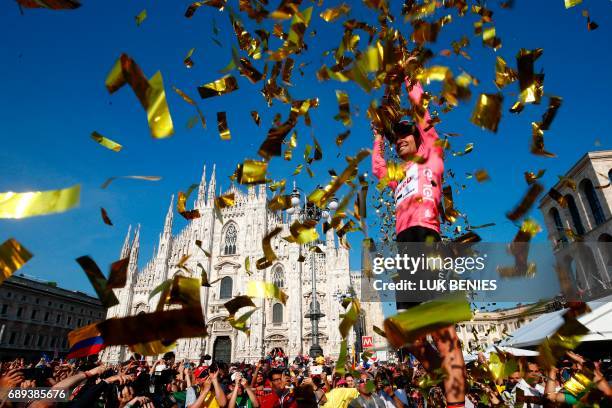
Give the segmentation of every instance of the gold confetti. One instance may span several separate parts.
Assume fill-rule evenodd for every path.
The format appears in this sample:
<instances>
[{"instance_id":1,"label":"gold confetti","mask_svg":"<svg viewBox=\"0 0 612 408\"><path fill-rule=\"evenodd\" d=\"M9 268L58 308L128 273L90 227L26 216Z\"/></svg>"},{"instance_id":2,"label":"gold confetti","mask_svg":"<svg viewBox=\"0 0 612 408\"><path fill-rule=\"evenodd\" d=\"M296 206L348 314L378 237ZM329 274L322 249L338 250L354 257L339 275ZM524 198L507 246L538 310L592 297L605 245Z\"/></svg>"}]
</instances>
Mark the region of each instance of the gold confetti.
<instances>
[{"instance_id":1,"label":"gold confetti","mask_svg":"<svg viewBox=\"0 0 612 408\"><path fill-rule=\"evenodd\" d=\"M339 148L343 143L350 135L350 130L347 130L347 131L340 133L336 138L336 144Z\"/></svg>"},{"instance_id":2,"label":"gold confetti","mask_svg":"<svg viewBox=\"0 0 612 408\"><path fill-rule=\"evenodd\" d=\"M144 21L147 17L147 13L146 9L144 9L135 17L136 25L139 26L144 22Z\"/></svg>"},{"instance_id":3,"label":"gold confetti","mask_svg":"<svg viewBox=\"0 0 612 408\"><path fill-rule=\"evenodd\" d=\"M531 208L539 195L544 189L542 185L536 182L534 182L529 188L527 194L523 198L518 206L510 212L506 214L507 218L512 221L516 221L528 212Z\"/></svg>"},{"instance_id":4,"label":"gold confetti","mask_svg":"<svg viewBox=\"0 0 612 408\"><path fill-rule=\"evenodd\" d=\"M231 140L231 135L230 131L228 127L226 112L217 112L217 121L218 129L220 136L222 140Z\"/></svg>"},{"instance_id":5,"label":"gold confetti","mask_svg":"<svg viewBox=\"0 0 612 408\"><path fill-rule=\"evenodd\" d=\"M251 111L251 117L252 117L254 121L257 126L260 126L261 120L261 119L258 112L256 111Z\"/></svg>"},{"instance_id":6,"label":"gold confetti","mask_svg":"<svg viewBox=\"0 0 612 408\"><path fill-rule=\"evenodd\" d=\"M250 256L246 256L245 259L245 270L247 273L247 275L251 276L252 274L252 272L250 268Z\"/></svg>"},{"instance_id":7,"label":"gold confetti","mask_svg":"<svg viewBox=\"0 0 612 408\"><path fill-rule=\"evenodd\" d=\"M444 66L433 66L423 70L421 73L417 74L416 78L420 81L428 84L432 81L444 81L448 76L452 77L452 73L448 67Z\"/></svg>"},{"instance_id":8,"label":"gold confetti","mask_svg":"<svg viewBox=\"0 0 612 408\"><path fill-rule=\"evenodd\" d=\"M264 256L256 261L256 268L259 270L264 269L272 265L273 262L278 259L273 249L271 244L271 240L282 231L282 227L276 227L265 236L262 240L262 245ZM250 295L247 293L248 297Z\"/></svg>"},{"instance_id":9,"label":"gold confetti","mask_svg":"<svg viewBox=\"0 0 612 408\"><path fill-rule=\"evenodd\" d=\"M204 1L197 1L192 3L188 8L185 13L185 18L191 18L199 7L206 5L217 8L222 11L226 4L226 0L206 0Z\"/></svg>"},{"instance_id":10,"label":"gold confetti","mask_svg":"<svg viewBox=\"0 0 612 408\"><path fill-rule=\"evenodd\" d=\"M244 332L248 337L250 334L250 328L246 326L247 320L260 308L255 308L245 313L238 318L231 316L227 317L226 319L231 326L235 329Z\"/></svg>"},{"instance_id":11,"label":"gold confetti","mask_svg":"<svg viewBox=\"0 0 612 408\"><path fill-rule=\"evenodd\" d=\"M448 185L443 188L443 197L444 211L443 218L448 222L452 224L456 222L456 220L460 215L459 211L454 208L454 204L451 185Z\"/></svg>"},{"instance_id":12,"label":"gold confetti","mask_svg":"<svg viewBox=\"0 0 612 408\"><path fill-rule=\"evenodd\" d=\"M475 176L477 181L480 182L482 182L490 180L490 178L487 171L484 169L480 169L475 172Z\"/></svg>"},{"instance_id":13,"label":"gold confetti","mask_svg":"<svg viewBox=\"0 0 612 408\"><path fill-rule=\"evenodd\" d=\"M583 325L575 318L571 316L567 313L563 316L564 324L553 334L545 339L538 348L539 356L538 358L543 368L547 369L556 365L557 361L568 351L573 350L579 345L583 336L589 332L588 328Z\"/></svg>"},{"instance_id":14,"label":"gold confetti","mask_svg":"<svg viewBox=\"0 0 612 408\"><path fill-rule=\"evenodd\" d=\"M348 165L339 176L334 178L324 189L317 189L308 196L308 200L316 205L320 208L325 208L325 207L337 191L343 185L349 180L355 177L359 163L364 159L370 155L370 150L362 149L355 158L347 157Z\"/></svg>"},{"instance_id":15,"label":"gold confetti","mask_svg":"<svg viewBox=\"0 0 612 408\"><path fill-rule=\"evenodd\" d=\"M562 101L562 98L555 96L551 96L549 99L549 105L547 110L543 115L542 120L538 125L539 129L543 131L545 130L549 130L550 126L556 115L557 111L561 105Z\"/></svg>"},{"instance_id":16,"label":"gold confetti","mask_svg":"<svg viewBox=\"0 0 612 408\"><path fill-rule=\"evenodd\" d=\"M291 200L291 195L276 195L269 200L267 204L268 209L274 211L285 210L292 207Z\"/></svg>"},{"instance_id":17,"label":"gold confetti","mask_svg":"<svg viewBox=\"0 0 612 408\"><path fill-rule=\"evenodd\" d=\"M172 342L169 344L165 344L161 341L157 340L152 342L144 343L140 343L128 346L133 353L137 353L143 356L154 356L168 352L174 350L176 347L176 343Z\"/></svg>"},{"instance_id":18,"label":"gold confetti","mask_svg":"<svg viewBox=\"0 0 612 408\"><path fill-rule=\"evenodd\" d=\"M350 112L350 106L348 94L344 91L336 90L336 95L338 103L339 113L333 118L336 120L342 122L344 126L348 127L352 124Z\"/></svg>"},{"instance_id":19,"label":"gold confetti","mask_svg":"<svg viewBox=\"0 0 612 408\"><path fill-rule=\"evenodd\" d=\"M235 203L235 193L231 192L233 193L228 193L215 198L215 208L221 209L233 206Z\"/></svg>"},{"instance_id":20,"label":"gold confetti","mask_svg":"<svg viewBox=\"0 0 612 408\"><path fill-rule=\"evenodd\" d=\"M127 272L130 258L126 256L126 258L118 260L111 264L110 270L109 277L107 281L107 287L112 288L123 288L127 281Z\"/></svg>"},{"instance_id":21,"label":"gold confetti","mask_svg":"<svg viewBox=\"0 0 612 408\"><path fill-rule=\"evenodd\" d=\"M70 9L74 9L78 8L82 5L76 1L72 0L17 0L17 2L21 7L28 8L45 8L55 10Z\"/></svg>"},{"instance_id":22,"label":"gold confetti","mask_svg":"<svg viewBox=\"0 0 612 408\"><path fill-rule=\"evenodd\" d=\"M558 203L561 207L566 208L568 204L566 199L565 198L557 189L553 188L551 188L548 193L549 198L550 197Z\"/></svg>"},{"instance_id":23,"label":"gold confetti","mask_svg":"<svg viewBox=\"0 0 612 408\"><path fill-rule=\"evenodd\" d=\"M532 142L530 148L531 153L537 155L547 157L557 157L554 153L549 152L545 150L544 139L544 133L542 129L540 129L540 122L532 122Z\"/></svg>"},{"instance_id":24,"label":"gold confetti","mask_svg":"<svg viewBox=\"0 0 612 408\"><path fill-rule=\"evenodd\" d=\"M246 296L257 298L261 298L276 299L280 301L285 306L288 297L282 290L272 283L268 282L258 281L250 281L247 283Z\"/></svg>"},{"instance_id":25,"label":"gold confetti","mask_svg":"<svg viewBox=\"0 0 612 408\"><path fill-rule=\"evenodd\" d=\"M384 320L384 327L387 339L392 346L399 348L437 329L463 321L471 320L472 314L469 303L462 294L459 294L423 303Z\"/></svg>"},{"instance_id":26,"label":"gold confetti","mask_svg":"<svg viewBox=\"0 0 612 408\"><path fill-rule=\"evenodd\" d=\"M499 90L512 83L518 79L518 75L516 71L511 68L507 67L506 61L502 57L498 56L496 59L495 78L495 83Z\"/></svg>"},{"instance_id":27,"label":"gold confetti","mask_svg":"<svg viewBox=\"0 0 612 408\"><path fill-rule=\"evenodd\" d=\"M101 186L102 189L106 189L114 180L119 179L134 179L150 181L157 181L161 180L161 176L141 176L136 175L132 176L116 176L108 178ZM0 198L0 204L2 200ZM1 203L0 206L1 208Z\"/></svg>"},{"instance_id":28,"label":"gold confetti","mask_svg":"<svg viewBox=\"0 0 612 408\"><path fill-rule=\"evenodd\" d=\"M470 121L476 125L490 130L494 132L497 132L499 122L501 118L501 112L503 100L503 96L500 94L480 94L477 104L473 112Z\"/></svg>"},{"instance_id":29,"label":"gold confetti","mask_svg":"<svg viewBox=\"0 0 612 408\"><path fill-rule=\"evenodd\" d=\"M592 381L588 377L581 373L577 372L568 380L563 384L563 389L567 391L576 397L581 397L591 387Z\"/></svg>"},{"instance_id":30,"label":"gold confetti","mask_svg":"<svg viewBox=\"0 0 612 408\"><path fill-rule=\"evenodd\" d=\"M291 76L295 61L291 58L287 58L284 63L281 77L284 83L288 85L292 85L291 82Z\"/></svg>"},{"instance_id":31,"label":"gold confetti","mask_svg":"<svg viewBox=\"0 0 612 408\"><path fill-rule=\"evenodd\" d=\"M229 301L224 303L224 306L228 312L230 316L234 316L239 309L246 307L256 307L252 300L250 296L240 295L242 296L237 296L233 298L233 299Z\"/></svg>"},{"instance_id":32,"label":"gold confetti","mask_svg":"<svg viewBox=\"0 0 612 408\"><path fill-rule=\"evenodd\" d=\"M0 285L15 272L31 259L33 255L15 239L11 238L0 245Z\"/></svg>"},{"instance_id":33,"label":"gold confetti","mask_svg":"<svg viewBox=\"0 0 612 408\"><path fill-rule=\"evenodd\" d=\"M188 189L186 193L180 192L178 193L177 206L177 212L187 220L191 220L200 217L200 213L198 209L188 210L186 208L186 202L188 198L193 191L198 185L193 183Z\"/></svg>"},{"instance_id":34,"label":"gold confetti","mask_svg":"<svg viewBox=\"0 0 612 408\"><path fill-rule=\"evenodd\" d=\"M68 188L56 190L28 192L20 193L10 192L0 193L0 218L18 219L67 211L77 206L80 200L80 186L78 184Z\"/></svg>"},{"instance_id":35,"label":"gold confetti","mask_svg":"<svg viewBox=\"0 0 612 408\"><path fill-rule=\"evenodd\" d=\"M103 220L104 223L110 226L113 226L112 222L109 217L106 210L103 208L101 208L101 216Z\"/></svg>"},{"instance_id":36,"label":"gold confetti","mask_svg":"<svg viewBox=\"0 0 612 408\"><path fill-rule=\"evenodd\" d=\"M93 259L87 255L76 259L79 264L86 274L94 289L99 299L102 303L103 307L107 309L120 303L119 302L111 288L107 284L107 280Z\"/></svg>"},{"instance_id":37,"label":"gold confetti","mask_svg":"<svg viewBox=\"0 0 612 408\"><path fill-rule=\"evenodd\" d=\"M247 159L242 163L237 166L236 171L237 181L241 184L260 184L266 181L265 177L267 172L268 162L263 161L259 161Z\"/></svg>"},{"instance_id":38,"label":"gold confetti","mask_svg":"<svg viewBox=\"0 0 612 408\"><path fill-rule=\"evenodd\" d=\"M320 13L320 17L327 22L333 22L345 14L348 14L351 8L348 4L342 3L341 5L333 8L329 8Z\"/></svg>"},{"instance_id":39,"label":"gold confetti","mask_svg":"<svg viewBox=\"0 0 612 408\"><path fill-rule=\"evenodd\" d=\"M528 103L539 103L541 97L543 93L542 84L543 76L534 74L534 69L535 61L543 54L543 49L539 49L531 50L521 49L516 57L517 60L518 76L520 91L519 99L523 104Z\"/></svg>"},{"instance_id":40,"label":"gold confetti","mask_svg":"<svg viewBox=\"0 0 612 408\"><path fill-rule=\"evenodd\" d=\"M587 10L583 10L582 14L587 20L587 29L588 31L592 31L598 28L598 24L596 22L592 21L591 20L589 14Z\"/></svg>"},{"instance_id":41,"label":"gold confetti","mask_svg":"<svg viewBox=\"0 0 612 408\"><path fill-rule=\"evenodd\" d=\"M223 95L234 91L238 89L238 85L235 77L231 75L227 75L219 79L210 83L198 87L198 91L202 99Z\"/></svg>"},{"instance_id":42,"label":"gold confetti","mask_svg":"<svg viewBox=\"0 0 612 408\"><path fill-rule=\"evenodd\" d=\"M573 7L582 3L582 0L564 0L566 10L572 7Z\"/></svg>"},{"instance_id":43,"label":"gold confetti","mask_svg":"<svg viewBox=\"0 0 612 408\"><path fill-rule=\"evenodd\" d=\"M525 181L526 181L528 185L529 185L533 184L536 180L540 179L545 173L545 169L540 169L536 175L535 173L528 171L524 172Z\"/></svg>"},{"instance_id":44,"label":"gold confetti","mask_svg":"<svg viewBox=\"0 0 612 408\"><path fill-rule=\"evenodd\" d=\"M453 152L453 156L463 156L473 151L474 143L470 143L472 142L468 143L467 142L466 146L463 151Z\"/></svg>"},{"instance_id":45,"label":"gold confetti","mask_svg":"<svg viewBox=\"0 0 612 408\"><path fill-rule=\"evenodd\" d=\"M113 67L111 71L108 75L105 83L107 89L111 95L127 83L132 89L146 112L150 130L153 138L165 138L171 136L174 132L172 121L166 99L162 76L159 71L148 81L139 67L127 54L122 54Z\"/></svg>"},{"instance_id":46,"label":"gold confetti","mask_svg":"<svg viewBox=\"0 0 612 408\"><path fill-rule=\"evenodd\" d=\"M342 376L346 374L346 365L348 357L347 340L343 338L340 345L340 351L336 363L334 372ZM342 388L337 388L340 389Z\"/></svg>"},{"instance_id":47,"label":"gold confetti","mask_svg":"<svg viewBox=\"0 0 612 408\"><path fill-rule=\"evenodd\" d=\"M373 327L373 331L380 336L386 338L386 334L383 329L379 328L378 326L374 325Z\"/></svg>"},{"instance_id":48,"label":"gold confetti","mask_svg":"<svg viewBox=\"0 0 612 408\"><path fill-rule=\"evenodd\" d=\"M194 65L192 58L191 58L195 50L195 48L191 48L184 59L184 63L185 67L189 69L193 67Z\"/></svg>"},{"instance_id":49,"label":"gold confetti","mask_svg":"<svg viewBox=\"0 0 612 408\"><path fill-rule=\"evenodd\" d=\"M122 145L112 140L105 137L98 133L99 132L94 131L91 135L91 138L98 143L103 146L110 150L117 152L121 151L122 147Z\"/></svg>"},{"instance_id":50,"label":"gold confetti","mask_svg":"<svg viewBox=\"0 0 612 408\"><path fill-rule=\"evenodd\" d=\"M316 241L319 237L316 227L317 222L313 220L309 220L302 222L295 220L290 227L291 237L284 237L284 239L290 242L295 243L304 244Z\"/></svg>"},{"instance_id":51,"label":"gold confetti","mask_svg":"<svg viewBox=\"0 0 612 408\"><path fill-rule=\"evenodd\" d=\"M200 306L194 307L160 311L119 318L111 318L97 324L106 345L131 345L141 343L146 343L158 340L168 342L180 338L203 337L207 335L206 326Z\"/></svg>"},{"instance_id":52,"label":"gold confetti","mask_svg":"<svg viewBox=\"0 0 612 408\"><path fill-rule=\"evenodd\" d=\"M356 298L349 299L351 307L344 315L339 325L339 330L341 335L343 339L346 339L348 335L350 330L357 322L359 318L361 311L361 306L359 300Z\"/></svg>"}]
</instances>

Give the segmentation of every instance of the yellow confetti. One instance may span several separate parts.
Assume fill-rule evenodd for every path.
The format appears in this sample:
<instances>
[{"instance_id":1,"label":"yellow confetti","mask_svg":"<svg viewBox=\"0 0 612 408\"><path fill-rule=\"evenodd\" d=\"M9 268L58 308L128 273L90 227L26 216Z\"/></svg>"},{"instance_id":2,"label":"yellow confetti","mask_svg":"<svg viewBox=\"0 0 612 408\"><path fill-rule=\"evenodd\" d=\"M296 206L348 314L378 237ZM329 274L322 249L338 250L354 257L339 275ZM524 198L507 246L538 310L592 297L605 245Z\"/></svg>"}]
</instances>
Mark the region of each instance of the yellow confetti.
<instances>
[{"instance_id":1,"label":"yellow confetti","mask_svg":"<svg viewBox=\"0 0 612 408\"><path fill-rule=\"evenodd\" d=\"M261 298L276 299L280 301L285 306L288 297L282 290L272 283L268 282L258 281L248 281L245 295L256 298Z\"/></svg>"},{"instance_id":2,"label":"yellow confetti","mask_svg":"<svg viewBox=\"0 0 612 408\"><path fill-rule=\"evenodd\" d=\"M135 18L137 27L138 26L140 26L147 17L147 13L146 9L143 9Z\"/></svg>"},{"instance_id":3,"label":"yellow confetti","mask_svg":"<svg viewBox=\"0 0 612 408\"><path fill-rule=\"evenodd\" d=\"M470 121L476 125L490 130L494 132L497 132L499 122L501 118L501 112L503 100L503 96L500 94L480 94L477 104L473 112Z\"/></svg>"},{"instance_id":4,"label":"yellow confetti","mask_svg":"<svg viewBox=\"0 0 612 408\"><path fill-rule=\"evenodd\" d=\"M98 133L99 132L94 131L91 135L91 138L98 143L103 146L110 150L112 150L116 152L118 152L122 150L122 145L112 140L105 137Z\"/></svg>"},{"instance_id":5,"label":"yellow confetti","mask_svg":"<svg viewBox=\"0 0 612 408\"><path fill-rule=\"evenodd\" d=\"M56 190L29 192L20 193L10 192L0 193L0 218L4 218L19 219L34 216L63 212L73 208L79 204L81 188L79 184L63 189Z\"/></svg>"},{"instance_id":6,"label":"yellow confetti","mask_svg":"<svg viewBox=\"0 0 612 408\"><path fill-rule=\"evenodd\" d=\"M13 273L19 269L27 262L31 259L33 255L15 239L11 238L4 242L0 247L0 285L6 279L10 277Z\"/></svg>"},{"instance_id":7,"label":"yellow confetti","mask_svg":"<svg viewBox=\"0 0 612 408\"><path fill-rule=\"evenodd\" d=\"M217 119L218 129L220 136L222 140L231 140L231 134L228 126L226 112L217 112Z\"/></svg>"},{"instance_id":8,"label":"yellow confetti","mask_svg":"<svg viewBox=\"0 0 612 408\"><path fill-rule=\"evenodd\" d=\"M223 95L234 91L238 89L237 82L235 76L227 75L217 80L199 87L198 86L198 91L202 99Z\"/></svg>"}]
</instances>

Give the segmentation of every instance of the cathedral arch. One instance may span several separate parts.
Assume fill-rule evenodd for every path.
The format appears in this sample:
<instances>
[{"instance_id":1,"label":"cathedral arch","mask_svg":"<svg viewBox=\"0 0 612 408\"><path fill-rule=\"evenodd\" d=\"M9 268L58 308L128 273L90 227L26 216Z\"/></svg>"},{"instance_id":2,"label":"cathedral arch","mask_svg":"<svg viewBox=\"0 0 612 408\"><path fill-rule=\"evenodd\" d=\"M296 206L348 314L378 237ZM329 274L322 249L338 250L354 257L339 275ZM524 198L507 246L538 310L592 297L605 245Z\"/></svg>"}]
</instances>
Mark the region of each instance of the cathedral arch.
<instances>
[{"instance_id":1,"label":"cathedral arch","mask_svg":"<svg viewBox=\"0 0 612 408\"><path fill-rule=\"evenodd\" d=\"M599 226L605 222L605 216L598 196L590 179L583 179L580 184L579 187L582 193L585 197L589 205L594 222L595 226Z\"/></svg>"},{"instance_id":2,"label":"cathedral arch","mask_svg":"<svg viewBox=\"0 0 612 408\"><path fill-rule=\"evenodd\" d=\"M233 281L231 277L227 276L223 278L222 279L220 284L219 299L227 299L232 298L233 285Z\"/></svg>"},{"instance_id":3,"label":"cathedral arch","mask_svg":"<svg viewBox=\"0 0 612 408\"><path fill-rule=\"evenodd\" d=\"M238 229L236 223L231 221L226 224L223 230L222 236L221 247L221 253L224 255L236 255L237 251Z\"/></svg>"},{"instance_id":4,"label":"cathedral arch","mask_svg":"<svg viewBox=\"0 0 612 408\"><path fill-rule=\"evenodd\" d=\"M284 288L285 286L285 275L283 266L281 264L277 264L273 269L272 276L272 281L276 286L280 288Z\"/></svg>"},{"instance_id":5,"label":"cathedral arch","mask_svg":"<svg viewBox=\"0 0 612 408\"><path fill-rule=\"evenodd\" d=\"M283 305L280 303L275 303L272 308L272 320L273 324L282 324L283 322Z\"/></svg>"}]
</instances>

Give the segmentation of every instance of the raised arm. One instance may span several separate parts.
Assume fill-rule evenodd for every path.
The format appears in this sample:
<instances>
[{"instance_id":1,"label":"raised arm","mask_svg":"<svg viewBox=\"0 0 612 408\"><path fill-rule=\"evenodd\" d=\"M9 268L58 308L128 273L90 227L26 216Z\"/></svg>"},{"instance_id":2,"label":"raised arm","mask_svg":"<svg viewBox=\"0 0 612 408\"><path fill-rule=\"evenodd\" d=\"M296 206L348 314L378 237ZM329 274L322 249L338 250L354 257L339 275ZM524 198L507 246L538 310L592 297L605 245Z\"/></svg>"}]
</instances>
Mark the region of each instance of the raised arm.
<instances>
[{"instance_id":1,"label":"raised arm","mask_svg":"<svg viewBox=\"0 0 612 408\"><path fill-rule=\"evenodd\" d=\"M384 179L387 175L387 164L384 157L384 137L378 133L377 129L373 125L372 127L374 138L372 158L372 173L379 179ZM397 181L390 181L387 185L393 189L397 188Z\"/></svg>"},{"instance_id":2,"label":"raised arm","mask_svg":"<svg viewBox=\"0 0 612 408\"><path fill-rule=\"evenodd\" d=\"M422 137L422 142L428 146L433 146L434 144L439 138L434 126L430 124L431 118L428 109L424 109L423 118L419 121L415 118L417 126L418 127ZM412 105L414 107L422 106L422 97L424 92L422 86L419 81L412 82L406 77L405 83L408 90L409 98Z\"/></svg>"}]
</instances>

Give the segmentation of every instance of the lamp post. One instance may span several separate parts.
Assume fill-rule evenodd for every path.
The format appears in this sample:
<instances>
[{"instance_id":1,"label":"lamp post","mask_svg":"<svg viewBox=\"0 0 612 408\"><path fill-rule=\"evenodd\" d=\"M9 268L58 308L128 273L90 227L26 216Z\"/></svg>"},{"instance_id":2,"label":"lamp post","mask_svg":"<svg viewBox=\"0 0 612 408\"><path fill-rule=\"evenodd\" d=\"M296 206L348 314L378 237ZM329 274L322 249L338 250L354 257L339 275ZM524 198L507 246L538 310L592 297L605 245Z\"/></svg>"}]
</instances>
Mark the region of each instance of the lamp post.
<instances>
[{"instance_id":1,"label":"lamp post","mask_svg":"<svg viewBox=\"0 0 612 408\"><path fill-rule=\"evenodd\" d=\"M330 210L334 210L338 208L338 203L336 199L332 198L328 207L322 210L313 203L306 200L302 200L300 193L294 182L293 192L291 194L291 205L293 206L286 210L289 215L297 215L298 220L303 223L307 221L314 221L318 222L321 218L328 219L330 216ZM304 317L311 320L311 329L312 341L309 353L312 358L324 354L319 342L318 321L325 316L319 309L319 304L316 298L316 274L314 262L314 255L311 255L310 265L311 271L311 300L310 311ZM299 267L300 279L302 275L302 262L299 262ZM300 254L303 247L300 245Z\"/></svg>"}]
</instances>

